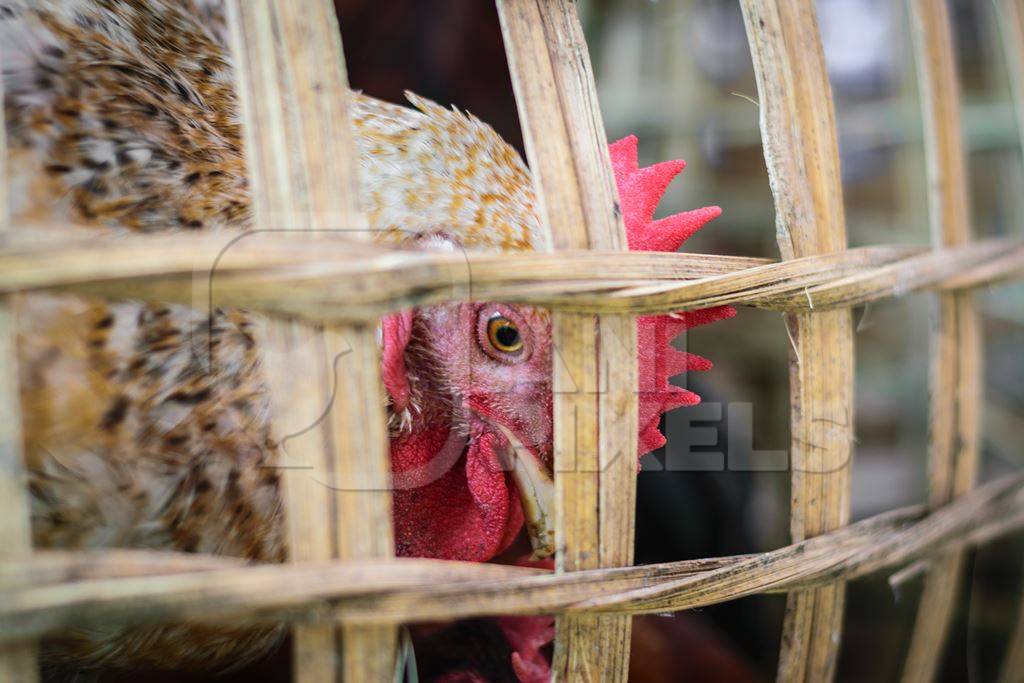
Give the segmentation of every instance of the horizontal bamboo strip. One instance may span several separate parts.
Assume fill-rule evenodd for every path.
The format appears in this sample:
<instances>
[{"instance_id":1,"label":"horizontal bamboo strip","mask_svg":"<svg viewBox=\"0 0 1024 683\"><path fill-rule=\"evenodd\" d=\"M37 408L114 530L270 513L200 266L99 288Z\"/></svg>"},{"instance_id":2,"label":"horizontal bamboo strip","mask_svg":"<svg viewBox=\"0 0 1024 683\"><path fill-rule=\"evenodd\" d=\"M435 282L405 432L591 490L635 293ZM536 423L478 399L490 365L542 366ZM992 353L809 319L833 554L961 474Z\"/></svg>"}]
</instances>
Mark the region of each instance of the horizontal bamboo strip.
<instances>
[{"instance_id":1,"label":"horizontal bamboo strip","mask_svg":"<svg viewBox=\"0 0 1024 683\"><path fill-rule=\"evenodd\" d=\"M44 240L0 246L0 293L49 289L111 297L176 301L197 305L233 305L318 319L371 317L396 308L465 298L545 304L573 311L651 313L732 304L787 311L821 310L856 305L924 290L951 290L975 287L1024 276L1024 239L995 239L934 251L919 246L868 247L775 263L760 259L695 254L580 252L510 255L429 253L391 250L350 242L287 240L279 235L265 234L244 238L225 251L226 237L191 240L174 237L99 239L67 245Z\"/></svg>"},{"instance_id":2,"label":"horizontal bamboo strip","mask_svg":"<svg viewBox=\"0 0 1024 683\"><path fill-rule=\"evenodd\" d=\"M0 564L0 577L8 587L0 592L0 644L91 624L134 623L173 620L268 620L384 622L442 619L491 614L532 614L568 611L638 613L673 611L709 605L748 595L811 587L902 566L942 550L986 541L1024 526L1024 474L1011 474L991 482L928 514L921 506L892 511L769 553L634 567L590 570L561 574L495 565L411 559L394 559L238 567L228 559L174 556L165 575L153 576L157 553L99 552L85 553L49 552Z\"/></svg>"},{"instance_id":3,"label":"horizontal bamboo strip","mask_svg":"<svg viewBox=\"0 0 1024 683\"><path fill-rule=\"evenodd\" d=\"M124 294L123 287L161 286L164 282L172 290L195 278L200 282L243 273L268 276L262 288L274 288L282 281L278 278L320 279L327 285L337 278L339 287L351 288L354 303L361 297L372 297L378 285L385 285L377 300L416 295L417 291L463 286L486 279L500 283L515 281L518 272L525 281L542 282L548 279L595 280L595 267L612 278L640 280L650 277L691 279L722 274L771 263L763 259L711 255L640 252L616 253L574 250L551 253L496 254L402 251L345 240L290 239L281 231L256 232L237 235L188 236L184 235L149 236L105 235L82 239L81 232L49 231L31 236L18 232L0 245L0 292L67 286L73 288L92 282L114 294ZM366 287L357 286L374 273L381 275ZM293 267L291 276L284 267Z\"/></svg>"},{"instance_id":4,"label":"horizontal bamboo strip","mask_svg":"<svg viewBox=\"0 0 1024 683\"><path fill-rule=\"evenodd\" d=\"M0 562L0 592L43 585L104 579L129 578L143 576L153 576L245 567L250 563L240 559L192 553L146 550L107 549L74 551L54 550L42 550L32 555L31 560L6 561Z\"/></svg>"}]
</instances>

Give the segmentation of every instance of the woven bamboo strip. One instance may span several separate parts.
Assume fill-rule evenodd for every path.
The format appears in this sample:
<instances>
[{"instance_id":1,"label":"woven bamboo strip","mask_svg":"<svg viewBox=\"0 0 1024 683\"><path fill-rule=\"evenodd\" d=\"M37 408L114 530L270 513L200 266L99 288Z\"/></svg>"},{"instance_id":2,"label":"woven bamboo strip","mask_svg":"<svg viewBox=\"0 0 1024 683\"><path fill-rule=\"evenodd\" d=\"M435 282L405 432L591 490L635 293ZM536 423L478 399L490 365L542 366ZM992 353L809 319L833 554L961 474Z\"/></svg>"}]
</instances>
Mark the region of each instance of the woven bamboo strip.
<instances>
[{"instance_id":1,"label":"woven bamboo strip","mask_svg":"<svg viewBox=\"0 0 1024 683\"><path fill-rule=\"evenodd\" d=\"M762 138L777 214L777 239L784 259L846 250L846 238L833 107L813 2L781 0L745 0L741 2L758 85ZM788 322L794 344L790 375L791 417L791 534L796 541L846 525L849 515L850 462L853 424L853 345L849 310L793 314ZM844 585L839 582L789 596L777 677L784 681L831 681L834 677L842 626Z\"/></svg>"},{"instance_id":2,"label":"woven bamboo strip","mask_svg":"<svg viewBox=\"0 0 1024 683\"><path fill-rule=\"evenodd\" d=\"M637 417L636 386L636 328L629 316L555 312L553 320L553 343L557 353L553 380L557 571L567 571L632 564L633 554ZM555 249L627 249L588 52L573 4L567 0L501 0L497 2L529 162L534 175L538 199ZM631 624L629 617L558 617L552 671L555 680L625 681L628 671Z\"/></svg>"},{"instance_id":3,"label":"woven bamboo strip","mask_svg":"<svg viewBox=\"0 0 1024 683\"><path fill-rule=\"evenodd\" d=\"M10 298L0 296L0 521L0 555L30 553L32 546L27 488L22 449L21 419L16 341L16 320L15 309ZM38 680L35 644L23 643L13 646L0 648L0 681L28 683ZM0 243L7 240L10 218L8 202L6 131L0 124ZM0 49L0 109L4 102L2 53Z\"/></svg>"},{"instance_id":4,"label":"woven bamboo strip","mask_svg":"<svg viewBox=\"0 0 1024 683\"><path fill-rule=\"evenodd\" d=\"M1014 473L980 487L929 514L922 506L892 511L766 554L555 574L515 567L410 559L370 560L243 568L224 558L175 556L163 575L155 575L158 553L46 553L5 563L0 574L8 588L0 594L0 642L4 643L91 624L137 623L167 620L271 620L383 622L423 620L502 613L533 614L565 611L648 613L700 607L758 593L777 592L830 583L841 576L849 579L907 564L950 547L983 542L1024 526L1024 475Z\"/></svg>"},{"instance_id":5,"label":"woven bamboo strip","mask_svg":"<svg viewBox=\"0 0 1024 683\"><path fill-rule=\"evenodd\" d=\"M999 0L995 6L997 14L997 23L1000 29L1016 116L1018 124L1018 133L1021 138L1021 146L1024 150L1024 3L1020 0Z\"/></svg>"},{"instance_id":6,"label":"woven bamboo strip","mask_svg":"<svg viewBox=\"0 0 1024 683\"><path fill-rule=\"evenodd\" d=\"M367 323L318 327L292 320L268 321L262 331L265 367L270 388L275 434L281 445L290 559L294 562L343 558L386 557L393 554L386 427L373 328ZM358 225L347 85L338 28L332 2L299 3L282 0L231 2L230 18L234 35L257 220L292 230L316 230L299 238L311 239L325 231ZM328 626L300 626L293 629L294 668L297 681L385 680L394 675L395 630L390 627L344 625L340 631Z\"/></svg>"},{"instance_id":7,"label":"woven bamboo strip","mask_svg":"<svg viewBox=\"0 0 1024 683\"><path fill-rule=\"evenodd\" d=\"M939 294L933 323L931 361L931 398L929 468L929 506L940 506L973 487L977 475L982 393L982 357L981 324L972 291ZM956 70L953 37L946 3L933 0L911 0L911 17L925 134L924 138L929 180L929 201L933 243L937 249L967 244L971 239L969 201L965 158L960 131L960 92ZM957 551L935 559L927 574L903 674L904 682L934 680L957 604L963 555Z\"/></svg>"},{"instance_id":8,"label":"woven bamboo strip","mask_svg":"<svg viewBox=\"0 0 1024 683\"><path fill-rule=\"evenodd\" d=\"M1024 151L1024 0L1001 0L996 4L996 8L1009 75L1011 90L1014 100L1022 151ZM1001 667L999 680L1003 683L1012 683L1024 677L1024 601L1018 608L1017 620L1011 633Z\"/></svg>"},{"instance_id":9,"label":"woven bamboo strip","mask_svg":"<svg viewBox=\"0 0 1024 683\"><path fill-rule=\"evenodd\" d=\"M0 294L48 289L110 297L185 302L202 307L212 304L240 306L311 319L367 320L397 308L470 297L541 304L572 311L654 313L729 303L785 311L821 310L854 305L924 290L948 291L994 284L1024 275L1024 240L993 239L935 251L920 247L869 247L775 263L757 259L696 254L581 252L509 255L398 252L340 240L313 243L268 235L248 237L226 251L221 240L150 237L142 241L125 237L82 244L35 242L0 248Z\"/></svg>"},{"instance_id":10,"label":"woven bamboo strip","mask_svg":"<svg viewBox=\"0 0 1024 683\"><path fill-rule=\"evenodd\" d=\"M0 557L32 551L27 486L22 455L22 444L17 365L15 312L6 299L0 302L0 520ZM0 646L0 680L21 683L27 683L38 680L35 644L23 643L18 645ZM7 177L0 172L0 179ZM4 152L0 144L0 156Z\"/></svg>"}]
</instances>

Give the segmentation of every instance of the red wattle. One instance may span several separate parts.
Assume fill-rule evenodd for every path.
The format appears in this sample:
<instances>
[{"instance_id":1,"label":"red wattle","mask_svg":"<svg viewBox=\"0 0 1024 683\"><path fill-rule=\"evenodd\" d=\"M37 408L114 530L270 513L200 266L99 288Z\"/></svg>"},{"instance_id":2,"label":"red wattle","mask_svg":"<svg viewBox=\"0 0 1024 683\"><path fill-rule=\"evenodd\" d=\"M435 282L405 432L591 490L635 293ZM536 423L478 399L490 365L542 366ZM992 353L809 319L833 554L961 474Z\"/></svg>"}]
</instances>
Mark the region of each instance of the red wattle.
<instances>
[{"instance_id":1,"label":"red wattle","mask_svg":"<svg viewBox=\"0 0 1024 683\"><path fill-rule=\"evenodd\" d=\"M391 400L392 408L395 412L401 412L408 407L411 395L407 369L404 358L405 351L411 338L413 313L411 308L382 317L381 325L382 360L381 365L383 383Z\"/></svg>"},{"instance_id":2,"label":"red wattle","mask_svg":"<svg viewBox=\"0 0 1024 683\"><path fill-rule=\"evenodd\" d=\"M475 561L486 561L507 548L523 525L523 514L516 490L507 483L495 450L496 435L485 432L472 441L464 452L455 454L454 463L439 473L427 467L445 448L449 438L449 425L415 425L410 433L393 439L391 445L392 469L397 482L394 494L394 514L396 554L400 556ZM464 442L459 438L454 447L460 448Z\"/></svg>"}]
</instances>

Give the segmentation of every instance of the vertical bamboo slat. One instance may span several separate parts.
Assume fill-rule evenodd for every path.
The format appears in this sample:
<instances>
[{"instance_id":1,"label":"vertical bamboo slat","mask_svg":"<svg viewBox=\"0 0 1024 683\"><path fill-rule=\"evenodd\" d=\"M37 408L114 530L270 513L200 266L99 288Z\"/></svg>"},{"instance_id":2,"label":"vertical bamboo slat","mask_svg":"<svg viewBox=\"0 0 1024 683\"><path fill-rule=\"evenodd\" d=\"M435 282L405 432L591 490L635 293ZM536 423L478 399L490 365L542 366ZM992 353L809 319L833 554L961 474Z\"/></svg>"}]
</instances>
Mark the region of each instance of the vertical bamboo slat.
<instances>
[{"instance_id":1,"label":"vertical bamboo slat","mask_svg":"<svg viewBox=\"0 0 1024 683\"><path fill-rule=\"evenodd\" d=\"M630 316L557 314L553 326L556 353L554 381L557 570L566 571L632 564L635 504L637 419L635 322ZM529 161L534 177L542 216L555 249L627 249L588 52L573 4L567 0L498 0L498 8ZM628 616L558 617L553 671L556 679L614 681L627 679L631 620Z\"/></svg>"},{"instance_id":2,"label":"vertical bamboo slat","mask_svg":"<svg viewBox=\"0 0 1024 683\"><path fill-rule=\"evenodd\" d=\"M813 3L808 0L741 0L757 80L764 151L777 213L777 239L784 259L846 250L846 238L833 105ZM853 344L849 310L795 314L788 320L793 340L791 371L791 532L794 542L846 525L849 517L850 465L853 422ZM784 681L828 681L834 677L842 625L845 585L838 583L789 595L777 676Z\"/></svg>"},{"instance_id":3,"label":"vertical bamboo slat","mask_svg":"<svg viewBox=\"0 0 1024 683\"><path fill-rule=\"evenodd\" d=\"M1024 0L999 0L996 6L997 14L997 22L1000 28L1010 84L1018 126L1018 133L1021 139L1021 147L1024 152Z\"/></svg>"},{"instance_id":4,"label":"vertical bamboo slat","mask_svg":"<svg viewBox=\"0 0 1024 683\"><path fill-rule=\"evenodd\" d=\"M996 5L998 24L1000 29L1017 120L1018 133L1021 139L1021 151L1024 155L1024 0L1001 0ZM1003 683L1013 683L1024 678L1024 600L1018 608L1017 620L1011 633L1001 667L999 680Z\"/></svg>"},{"instance_id":5,"label":"vertical bamboo slat","mask_svg":"<svg viewBox=\"0 0 1024 683\"><path fill-rule=\"evenodd\" d=\"M23 455L16 341L16 315L9 299L0 299L0 521L0 555L31 552L32 545L29 509ZM38 674L35 644L26 643L7 647L0 647L0 681L11 681L15 683L29 683L38 680ZM10 217L7 190L7 161L6 132L0 116L0 240L4 239L9 227ZM4 104L3 72L0 68L0 108ZM2 51L0 51L0 67L2 66Z\"/></svg>"},{"instance_id":6,"label":"vertical bamboo slat","mask_svg":"<svg viewBox=\"0 0 1024 683\"><path fill-rule=\"evenodd\" d=\"M296 322L271 321L264 327L265 366L271 394L275 436L280 439L290 558L294 561L393 556L389 455L375 331L371 326L328 324L324 329ZM348 107L349 98L338 26L332 4L325 0L297 3L281 0L238 0L229 7L246 131L246 142L258 224L288 229L317 231L300 237L310 239L324 236L319 231L351 230L362 225L356 202L354 152ZM390 626L345 625L340 631L328 626L297 626L294 631L296 680L303 681L387 681L394 676L395 629Z\"/></svg>"},{"instance_id":7,"label":"vertical bamboo slat","mask_svg":"<svg viewBox=\"0 0 1024 683\"><path fill-rule=\"evenodd\" d=\"M982 358L980 320L971 290L939 295L932 333L929 475L929 506L939 507L972 488L977 475L980 420ZM910 0L913 38L924 124L924 136L929 184L929 210L934 248L964 245L971 240L969 197L966 175L966 160L961 137L960 95L949 14L944 0ZM956 606L963 554L955 552L935 558L926 577L913 635L903 674L903 681L928 681L934 679Z\"/></svg>"}]
</instances>

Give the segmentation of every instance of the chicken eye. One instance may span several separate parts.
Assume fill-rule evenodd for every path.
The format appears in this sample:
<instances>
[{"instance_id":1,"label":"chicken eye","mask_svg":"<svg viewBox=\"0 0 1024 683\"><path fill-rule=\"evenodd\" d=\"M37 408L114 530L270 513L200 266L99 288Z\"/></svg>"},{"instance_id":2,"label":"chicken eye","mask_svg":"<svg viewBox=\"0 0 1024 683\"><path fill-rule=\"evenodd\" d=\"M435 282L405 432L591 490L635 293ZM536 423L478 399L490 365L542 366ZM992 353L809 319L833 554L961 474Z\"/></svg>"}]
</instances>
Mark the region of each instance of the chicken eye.
<instances>
[{"instance_id":1,"label":"chicken eye","mask_svg":"<svg viewBox=\"0 0 1024 683\"><path fill-rule=\"evenodd\" d=\"M518 328L514 323L504 316L496 315L489 320L487 326L487 335L488 341L493 348L504 353L517 353L523 349L523 341Z\"/></svg>"}]
</instances>

